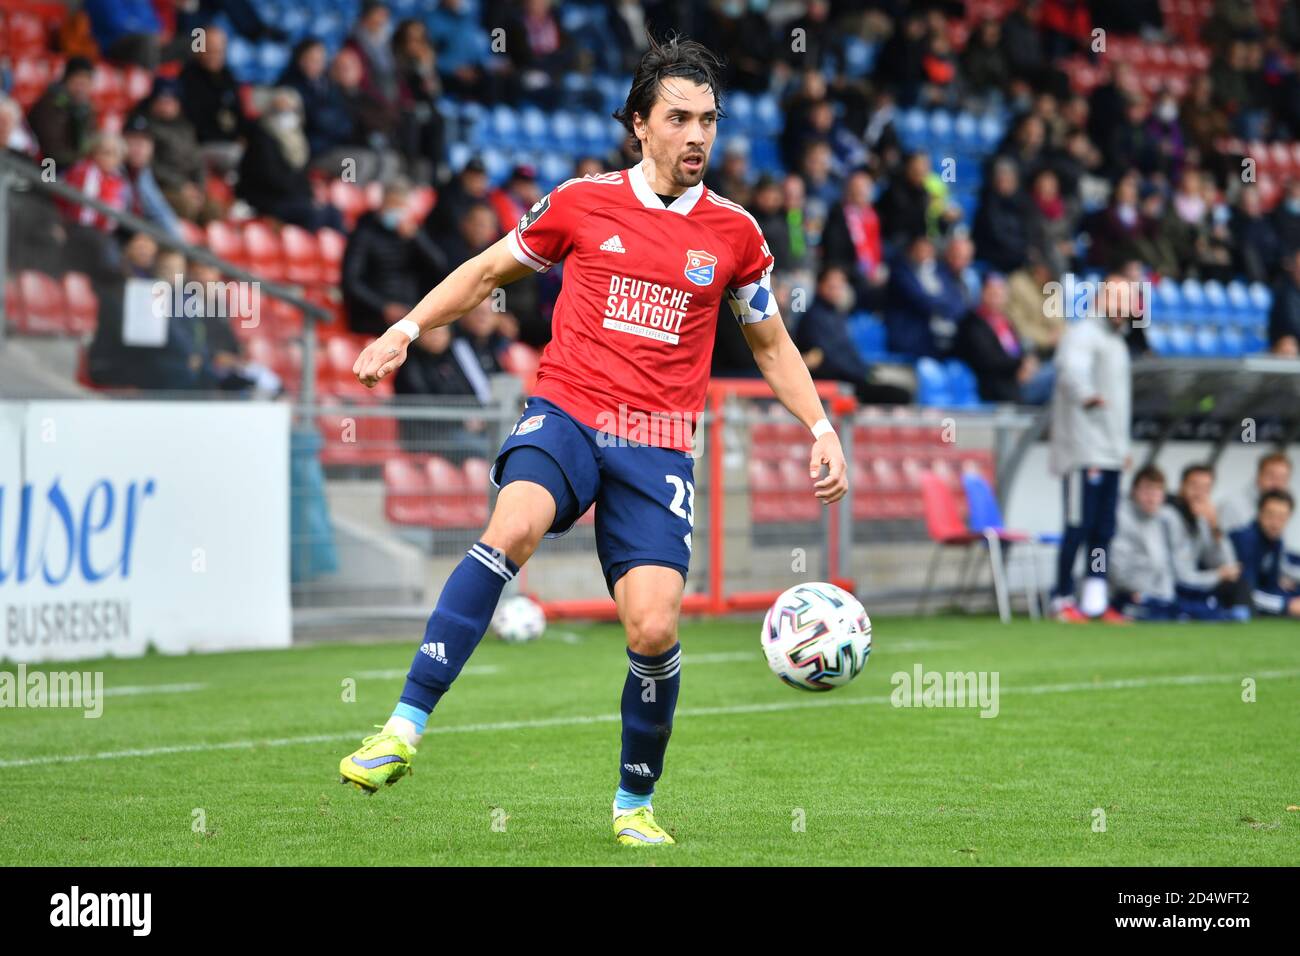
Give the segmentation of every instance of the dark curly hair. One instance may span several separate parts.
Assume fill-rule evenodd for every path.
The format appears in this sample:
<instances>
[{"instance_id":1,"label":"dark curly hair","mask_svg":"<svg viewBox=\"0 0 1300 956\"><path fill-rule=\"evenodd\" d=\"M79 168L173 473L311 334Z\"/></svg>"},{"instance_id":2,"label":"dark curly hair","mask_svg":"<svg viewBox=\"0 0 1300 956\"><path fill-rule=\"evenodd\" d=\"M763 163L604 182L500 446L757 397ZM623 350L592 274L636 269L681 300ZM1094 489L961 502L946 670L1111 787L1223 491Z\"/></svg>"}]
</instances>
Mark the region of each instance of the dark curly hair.
<instances>
[{"instance_id":1,"label":"dark curly hair","mask_svg":"<svg viewBox=\"0 0 1300 956\"><path fill-rule=\"evenodd\" d=\"M648 116L658 96L661 82L668 77L682 77L709 88L714 94L718 118L723 117L720 79L723 69L723 61L702 44L673 33L660 41L649 35L649 48L643 56L636 70L625 104L611 115L624 126L632 138L634 147L640 151L640 142L635 137L633 117L638 114L645 120Z\"/></svg>"}]
</instances>

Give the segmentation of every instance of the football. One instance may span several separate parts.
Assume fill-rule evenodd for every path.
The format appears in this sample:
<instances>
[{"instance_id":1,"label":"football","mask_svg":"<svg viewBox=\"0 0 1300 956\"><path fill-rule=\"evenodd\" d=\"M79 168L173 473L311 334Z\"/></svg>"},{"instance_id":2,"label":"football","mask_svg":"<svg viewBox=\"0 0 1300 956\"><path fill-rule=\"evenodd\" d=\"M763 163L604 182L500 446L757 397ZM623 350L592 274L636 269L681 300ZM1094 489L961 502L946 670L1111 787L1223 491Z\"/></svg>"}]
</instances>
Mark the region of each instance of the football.
<instances>
[{"instance_id":1,"label":"football","mask_svg":"<svg viewBox=\"0 0 1300 956\"><path fill-rule=\"evenodd\" d=\"M832 584L819 582L797 585L783 592L768 611L762 624L761 643L769 668L788 685L805 690L828 691L848 683L865 668L871 648L871 623L863 605L850 593Z\"/></svg>"},{"instance_id":2,"label":"football","mask_svg":"<svg viewBox=\"0 0 1300 956\"><path fill-rule=\"evenodd\" d=\"M496 610L491 623L492 630L501 639L509 643L522 643L537 639L544 633L546 626L545 612L535 600L523 595L516 595L503 601Z\"/></svg>"}]
</instances>

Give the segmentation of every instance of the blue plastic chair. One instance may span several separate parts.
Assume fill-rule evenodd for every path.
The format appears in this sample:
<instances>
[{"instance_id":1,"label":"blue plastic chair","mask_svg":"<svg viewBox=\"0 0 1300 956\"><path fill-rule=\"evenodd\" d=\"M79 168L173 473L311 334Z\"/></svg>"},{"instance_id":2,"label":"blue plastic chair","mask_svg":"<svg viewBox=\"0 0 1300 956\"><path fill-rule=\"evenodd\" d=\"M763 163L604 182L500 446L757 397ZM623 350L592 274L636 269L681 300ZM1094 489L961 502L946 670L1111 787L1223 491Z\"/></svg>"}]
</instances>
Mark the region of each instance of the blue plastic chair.
<instances>
[{"instance_id":1,"label":"blue plastic chair","mask_svg":"<svg viewBox=\"0 0 1300 956\"><path fill-rule=\"evenodd\" d=\"M1000 554L1002 545L1022 544L1033 545L1059 545L1060 534L1043 534L1007 529L993 489L982 473L972 469L964 470L961 481L968 505L968 525L973 532L983 535L992 547L996 546ZM1028 573L1025 584L1026 602L1032 619L1041 616L1042 592L1038 582L1036 556L1031 548L1028 553Z\"/></svg>"}]
</instances>

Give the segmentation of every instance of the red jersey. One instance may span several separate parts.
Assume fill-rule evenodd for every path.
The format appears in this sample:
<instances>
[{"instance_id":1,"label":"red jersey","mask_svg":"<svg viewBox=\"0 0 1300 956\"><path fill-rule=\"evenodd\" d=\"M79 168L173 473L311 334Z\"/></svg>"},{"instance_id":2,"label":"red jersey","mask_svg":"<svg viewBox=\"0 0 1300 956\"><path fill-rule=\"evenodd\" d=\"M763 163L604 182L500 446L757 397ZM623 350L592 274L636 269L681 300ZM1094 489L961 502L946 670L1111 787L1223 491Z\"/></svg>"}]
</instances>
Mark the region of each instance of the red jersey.
<instances>
[{"instance_id":1,"label":"red jersey","mask_svg":"<svg viewBox=\"0 0 1300 956\"><path fill-rule=\"evenodd\" d=\"M508 238L515 258L541 273L565 259L563 283L552 317L552 338L542 354L534 391L589 426L647 444L690 450L694 423L703 410L720 303L727 295L734 315L744 323L760 321L776 313L768 277L774 261L755 219L741 207L697 184L666 206L649 185L639 164L631 169L569 180L559 185L525 214Z\"/></svg>"}]
</instances>

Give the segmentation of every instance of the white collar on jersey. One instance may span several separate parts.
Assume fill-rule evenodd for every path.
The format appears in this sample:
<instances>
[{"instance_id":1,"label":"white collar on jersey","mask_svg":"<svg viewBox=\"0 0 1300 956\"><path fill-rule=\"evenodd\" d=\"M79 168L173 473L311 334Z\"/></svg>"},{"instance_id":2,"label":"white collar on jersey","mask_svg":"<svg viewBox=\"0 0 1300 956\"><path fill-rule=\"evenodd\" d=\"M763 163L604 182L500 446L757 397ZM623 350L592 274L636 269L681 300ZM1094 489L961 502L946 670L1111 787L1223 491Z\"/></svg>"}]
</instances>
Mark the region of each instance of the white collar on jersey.
<instances>
[{"instance_id":1,"label":"white collar on jersey","mask_svg":"<svg viewBox=\"0 0 1300 956\"><path fill-rule=\"evenodd\" d=\"M689 214L703 194L704 186L700 183L687 189L666 207L647 180L641 162L627 170L628 179L637 198L648 208L678 213L684 216Z\"/></svg>"}]
</instances>

